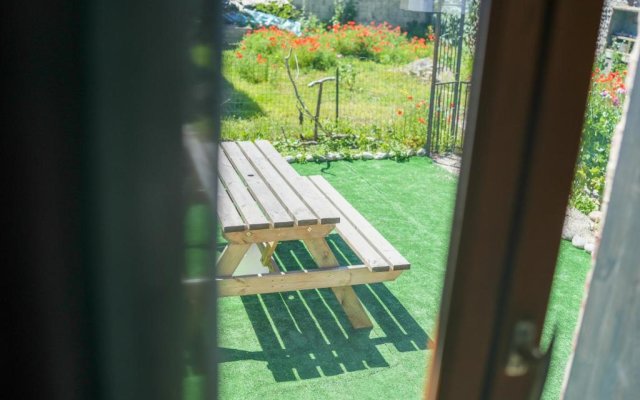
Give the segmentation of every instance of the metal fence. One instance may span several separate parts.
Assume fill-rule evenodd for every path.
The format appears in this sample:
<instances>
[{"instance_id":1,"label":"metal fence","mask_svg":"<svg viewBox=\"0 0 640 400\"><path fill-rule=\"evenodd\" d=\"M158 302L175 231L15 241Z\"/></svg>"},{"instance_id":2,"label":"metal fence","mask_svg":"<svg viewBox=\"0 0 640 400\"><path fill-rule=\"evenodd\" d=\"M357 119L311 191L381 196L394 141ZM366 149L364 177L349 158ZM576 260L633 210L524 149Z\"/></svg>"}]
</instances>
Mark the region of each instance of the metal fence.
<instances>
[{"instance_id":1,"label":"metal fence","mask_svg":"<svg viewBox=\"0 0 640 400\"><path fill-rule=\"evenodd\" d=\"M396 135L399 141L403 141L402 136L411 137L415 147L424 146L430 84L429 71L429 61L423 60L422 70L416 70L416 65L382 65L368 59L349 59L340 59L338 67L320 71L312 70L300 71L292 70L298 94L308 112L301 112L301 107L283 63L264 66L266 78L260 82L251 82L241 76L241 72L229 67L224 70L226 88L223 95L223 136L234 138L249 138L258 134L269 139L282 138L313 138L316 125L313 116L318 115L322 125L333 133L357 133L375 138L384 135ZM324 79L322 84L309 85Z\"/></svg>"},{"instance_id":2,"label":"metal fence","mask_svg":"<svg viewBox=\"0 0 640 400\"><path fill-rule=\"evenodd\" d=\"M430 104L427 134L426 148L429 154L440 153L461 153L464 135L470 84L470 80L464 80L461 71L464 54L464 38L466 7L466 1L460 2L459 13L449 13L439 12L435 14L435 26L436 36L430 96Z\"/></svg>"},{"instance_id":3,"label":"metal fence","mask_svg":"<svg viewBox=\"0 0 640 400\"><path fill-rule=\"evenodd\" d=\"M434 86L434 95L431 105L433 113L430 119L429 131L428 132L430 140L428 144L431 153L460 153L463 145L467 110L467 104L469 96L470 82L454 82L448 82L436 83Z\"/></svg>"}]
</instances>

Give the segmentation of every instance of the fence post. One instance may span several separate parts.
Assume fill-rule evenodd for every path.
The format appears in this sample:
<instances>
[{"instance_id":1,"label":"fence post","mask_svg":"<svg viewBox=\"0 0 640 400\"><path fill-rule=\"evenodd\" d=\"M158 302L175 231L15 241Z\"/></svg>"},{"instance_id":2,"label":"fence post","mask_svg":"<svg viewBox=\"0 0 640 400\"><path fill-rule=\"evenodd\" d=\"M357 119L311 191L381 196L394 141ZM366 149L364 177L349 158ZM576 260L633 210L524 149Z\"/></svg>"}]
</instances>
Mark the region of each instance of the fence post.
<instances>
[{"instance_id":1,"label":"fence post","mask_svg":"<svg viewBox=\"0 0 640 400\"><path fill-rule=\"evenodd\" d=\"M321 103L323 88L323 84L321 81L319 88L317 104L315 116L314 133L314 139L317 143L318 139L318 124L320 112Z\"/></svg>"},{"instance_id":2,"label":"fence post","mask_svg":"<svg viewBox=\"0 0 640 400\"><path fill-rule=\"evenodd\" d=\"M455 149L458 131L459 129L458 118L458 114L460 106L460 92L461 88L460 83L460 74L463 51L464 28L466 9L466 1L461 1L461 13L459 29L457 55L455 74L454 95L454 102L453 100L454 107L452 111L452 137L451 152Z\"/></svg>"},{"instance_id":3,"label":"fence post","mask_svg":"<svg viewBox=\"0 0 640 400\"><path fill-rule=\"evenodd\" d=\"M432 144L433 124L435 97L435 90L437 81L438 69L438 59L440 36L441 10L438 10L435 14L435 37L434 54L432 68L431 84L429 104L428 124L427 133L427 138L426 147L427 155L431 156L432 150Z\"/></svg>"},{"instance_id":4,"label":"fence post","mask_svg":"<svg viewBox=\"0 0 640 400\"><path fill-rule=\"evenodd\" d=\"M336 70L336 95L335 104L336 102L335 109L335 120L337 126L339 115L339 84L340 78L339 67L337 67Z\"/></svg>"}]
</instances>

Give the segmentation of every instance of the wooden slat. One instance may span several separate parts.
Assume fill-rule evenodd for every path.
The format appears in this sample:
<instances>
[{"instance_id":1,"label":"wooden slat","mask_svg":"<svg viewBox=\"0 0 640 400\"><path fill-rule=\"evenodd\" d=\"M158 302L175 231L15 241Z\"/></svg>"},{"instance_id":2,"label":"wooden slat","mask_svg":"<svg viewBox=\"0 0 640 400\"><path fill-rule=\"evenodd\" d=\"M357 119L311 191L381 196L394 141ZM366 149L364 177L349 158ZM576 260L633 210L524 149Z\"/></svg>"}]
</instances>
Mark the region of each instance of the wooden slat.
<instances>
[{"instance_id":1,"label":"wooden slat","mask_svg":"<svg viewBox=\"0 0 640 400\"><path fill-rule=\"evenodd\" d=\"M231 232L244 231L248 226L236 209L231 199L219 179L214 177L211 161L211 149L210 144L201 143L191 134L185 133L184 138L184 142L193 163L198 179L205 190L210 201L213 201L213 185L218 184L217 197L217 212L223 232Z\"/></svg>"},{"instance_id":2,"label":"wooden slat","mask_svg":"<svg viewBox=\"0 0 640 400\"><path fill-rule=\"evenodd\" d=\"M221 224L222 230L224 233L229 232L237 232L247 230L249 226L245 223L235 207L231 199L219 179L215 179L218 183L217 198L217 214Z\"/></svg>"},{"instance_id":3,"label":"wooden slat","mask_svg":"<svg viewBox=\"0 0 640 400\"><path fill-rule=\"evenodd\" d=\"M372 274L367 267L363 265L345 267L327 268L309 270L284 272L216 279L218 287L218 295L222 297L272 293L320 288L341 287L351 285L377 283L396 279L402 271L389 271ZM187 285L207 284L204 280L193 279L183 281Z\"/></svg>"},{"instance_id":4,"label":"wooden slat","mask_svg":"<svg viewBox=\"0 0 640 400\"><path fill-rule=\"evenodd\" d=\"M371 245L367 240L348 219L342 211L338 209L337 211L339 214L341 221L340 223L336 225L336 229L342 238L348 243L351 248L358 256L371 270L376 272L389 270L390 268L389 264ZM328 197L321 197L329 202Z\"/></svg>"},{"instance_id":5,"label":"wooden slat","mask_svg":"<svg viewBox=\"0 0 640 400\"><path fill-rule=\"evenodd\" d=\"M341 213L340 216L342 220L340 224L336 226L336 229L340 235L350 247L367 266L374 272L385 271L389 270L390 267L386 261L380 255L357 230Z\"/></svg>"},{"instance_id":6,"label":"wooden slat","mask_svg":"<svg viewBox=\"0 0 640 400\"><path fill-rule=\"evenodd\" d=\"M234 169L232 164L223 152L219 151L218 163L219 169L219 175L223 184L227 187L227 191L237 208L244 218L248 225L249 229L265 229L270 227L271 225L252 196L247 189L244 183L237 174Z\"/></svg>"},{"instance_id":7,"label":"wooden slat","mask_svg":"<svg viewBox=\"0 0 640 400\"><path fill-rule=\"evenodd\" d=\"M393 269L410 269L410 264L367 220L323 177L321 176L313 176L309 178L323 193L341 213L342 223L336 227L340 229L345 217L371 245L387 262Z\"/></svg>"},{"instance_id":8,"label":"wooden slat","mask_svg":"<svg viewBox=\"0 0 640 400\"><path fill-rule=\"evenodd\" d=\"M321 224L337 224L340 220L337 211L328 203L324 199L318 189L305 178L299 175L268 141L264 140L259 140L254 143L274 167L318 217Z\"/></svg>"},{"instance_id":9,"label":"wooden slat","mask_svg":"<svg viewBox=\"0 0 640 400\"><path fill-rule=\"evenodd\" d=\"M220 144L222 151L220 152L221 156L226 153L227 158L231 163L237 172L236 178L246 181L246 186L256 200L259 202L260 206L269 217L275 228L294 226L294 219L288 212L254 168L235 142L224 142ZM232 172L221 164L219 169L227 169L227 175Z\"/></svg>"},{"instance_id":10,"label":"wooden slat","mask_svg":"<svg viewBox=\"0 0 640 400\"><path fill-rule=\"evenodd\" d=\"M309 225L318 224L319 220L293 189L288 184L268 160L252 142L238 142L237 144L258 173L260 174L263 180L295 219L295 225Z\"/></svg>"}]
</instances>

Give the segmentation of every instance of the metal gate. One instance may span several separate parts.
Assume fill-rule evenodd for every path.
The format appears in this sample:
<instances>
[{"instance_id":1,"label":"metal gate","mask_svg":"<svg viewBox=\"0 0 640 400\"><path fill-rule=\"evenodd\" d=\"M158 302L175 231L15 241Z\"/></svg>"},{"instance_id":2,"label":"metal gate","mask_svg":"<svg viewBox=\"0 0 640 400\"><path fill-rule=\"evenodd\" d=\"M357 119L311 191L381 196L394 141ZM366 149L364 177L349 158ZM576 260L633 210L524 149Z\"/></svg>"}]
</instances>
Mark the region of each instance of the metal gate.
<instances>
[{"instance_id":1,"label":"metal gate","mask_svg":"<svg viewBox=\"0 0 640 400\"><path fill-rule=\"evenodd\" d=\"M463 58L463 40L466 10L466 0L461 0L458 6L453 9L449 5L445 11L442 0L438 3L438 11L434 14L435 38L433 64L430 93L430 104L428 117L426 150L429 154L460 153L462 149L470 82L461 80L461 70Z\"/></svg>"}]
</instances>

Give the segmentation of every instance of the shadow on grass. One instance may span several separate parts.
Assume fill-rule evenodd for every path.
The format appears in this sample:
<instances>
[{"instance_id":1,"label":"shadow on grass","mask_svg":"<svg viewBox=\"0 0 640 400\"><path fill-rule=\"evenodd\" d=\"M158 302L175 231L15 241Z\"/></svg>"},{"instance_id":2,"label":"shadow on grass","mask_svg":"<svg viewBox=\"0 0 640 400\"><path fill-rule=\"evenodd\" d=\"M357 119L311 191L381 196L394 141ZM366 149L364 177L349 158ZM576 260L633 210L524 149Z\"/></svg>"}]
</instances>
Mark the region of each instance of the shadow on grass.
<instances>
[{"instance_id":1,"label":"shadow on grass","mask_svg":"<svg viewBox=\"0 0 640 400\"><path fill-rule=\"evenodd\" d=\"M260 106L260 105L244 92L236 89L234 85L225 78L223 77L222 82L223 102L222 107L223 117L248 118L259 116L263 116L264 112Z\"/></svg>"},{"instance_id":2,"label":"shadow on grass","mask_svg":"<svg viewBox=\"0 0 640 400\"><path fill-rule=\"evenodd\" d=\"M429 339L427 335L405 308L383 283L358 286L353 287L378 328L373 332L369 329L354 330L330 289L307 290L261 295L243 296L242 301L263 351L251 352L226 348L221 349L222 362L249 360L266 361L276 381L288 381L309 379L342 374L355 371L390 366L376 346L390 344L401 352L425 350ZM301 242L283 242L276 251L276 259L283 270L311 269L316 268L313 260ZM331 235L328 241L342 265L360 264L360 261L338 235Z\"/></svg>"}]
</instances>

